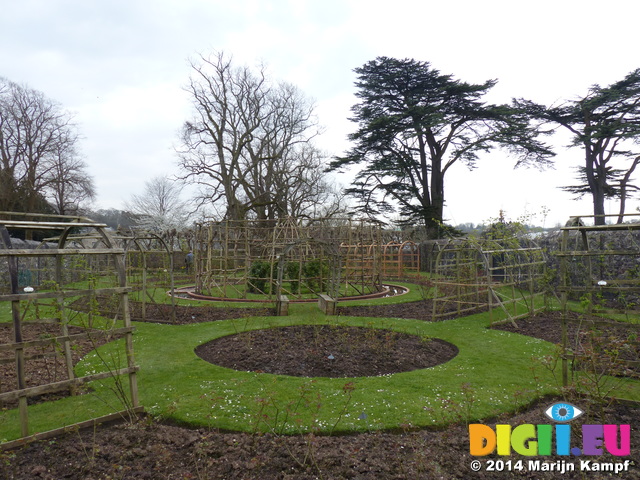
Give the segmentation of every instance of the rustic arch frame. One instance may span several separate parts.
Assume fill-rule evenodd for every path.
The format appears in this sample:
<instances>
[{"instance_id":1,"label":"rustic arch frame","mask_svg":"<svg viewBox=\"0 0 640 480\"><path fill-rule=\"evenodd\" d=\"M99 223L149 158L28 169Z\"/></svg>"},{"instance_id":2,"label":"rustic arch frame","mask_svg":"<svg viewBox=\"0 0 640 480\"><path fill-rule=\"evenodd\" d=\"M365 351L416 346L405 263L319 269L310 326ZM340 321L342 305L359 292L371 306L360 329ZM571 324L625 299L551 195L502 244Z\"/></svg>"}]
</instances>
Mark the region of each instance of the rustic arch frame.
<instances>
[{"instance_id":1,"label":"rustic arch frame","mask_svg":"<svg viewBox=\"0 0 640 480\"><path fill-rule=\"evenodd\" d=\"M451 315L452 311L459 316L484 308L488 308L492 322L495 308L499 308L506 314L507 320L513 322L517 319L531 315L542 308L537 300L544 296L546 292L541 282L544 276L546 264L543 250L529 239L522 238L505 244L499 242L470 239L454 239L438 246L433 279L434 287L433 318L438 318ZM523 301L527 310L522 314L518 305ZM511 293L508 297L501 293L506 289L511 289Z\"/></svg>"},{"instance_id":2,"label":"rustic arch frame","mask_svg":"<svg viewBox=\"0 0 640 480\"><path fill-rule=\"evenodd\" d=\"M127 409L93 421L132 414L141 410L139 403L136 373L138 369L135 363L132 334L134 330L129 314L128 296L130 289L127 285L123 250L116 247L106 225L81 217L0 212L0 259L4 259L8 275L8 284L0 285L0 304L10 302L13 342L0 345L0 353L13 353L13 358L4 356L1 363L14 363L17 383L13 389L0 393L0 404L17 401L22 441L36 436L30 435L28 405L28 398L45 394L66 391L73 396L80 385L96 380L127 375L129 384L128 396L122 399ZM114 335L123 336L127 366L115 369L108 367L103 371L83 376L75 376L71 355L72 343L80 339ZM82 333L70 335L67 314L70 307L65 301L84 296L92 296L110 294L118 296L123 327L115 328L115 318L109 330L91 332L89 327ZM32 386L27 385L25 374L25 363L34 357L25 352L31 348L47 346L62 345L68 379ZM98 288L89 284L88 288L73 288L65 275L69 274L66 264L83 257L104 259L115 269L116 285ZM19 259L52 257L54 264L53 287L44 288L40 291L20 291L18 279L19 273ZM23 334L23 328L27 322L23 302L29 307L30 302L39 300L53 301L58 313L52 318L42 318L36 309L34 318L30 319L33 323L53 323L59 327L61 333L49 338L25 341ZM55 241L55 248L14 248L10 231L22 231L27 239L35 231L58 233L51 241ZM100 240L89 246L78 241L79 237L71 234L74 229L92 230ZM57 431L45 435L56 435ZM45 434L37 434L38 439Z\"/></svg>"}]
</instances>

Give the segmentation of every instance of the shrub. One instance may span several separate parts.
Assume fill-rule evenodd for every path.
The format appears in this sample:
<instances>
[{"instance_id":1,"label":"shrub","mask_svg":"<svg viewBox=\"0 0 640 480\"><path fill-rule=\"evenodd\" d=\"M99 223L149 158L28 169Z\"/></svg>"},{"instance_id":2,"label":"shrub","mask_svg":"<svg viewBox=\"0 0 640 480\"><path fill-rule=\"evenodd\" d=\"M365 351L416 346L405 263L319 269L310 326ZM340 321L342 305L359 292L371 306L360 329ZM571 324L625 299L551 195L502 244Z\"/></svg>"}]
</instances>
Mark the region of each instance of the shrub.
<instances>
[{"instance_id":1,"label":"shrub","mask_svg":"<svg viewBox=\"0 0 640 480\"><path fill-rule=\"evenodd\" d=\"M328 260L312 259L303 265L303 276L310 289L318 291L325 291L325 284L329 277L330 268Z\"/></svg>"},{"instance_id":2,"label":"shrub","mask_svg":"<svg viewBox=\"0 0 640 480\"><path fill-rule=\"evenodd\" d=\"M299 262L287 262L285 269L285 277L289 280L292 293L300 293L300 274L301 274Z\"/></svg>"},{"instance_id":3,"label":"shrub","mask_svg":"<svg viewBox=\"0 0 640 480\"><path fill-rule=\"evenodd\" d=\"M272 282L272 270L271 263L263 260L257 260L252 263L249 271L249 275L247 287L248 292L261 294L268 293L267 289L270 289Z\"/></svg>"}]
</instances>

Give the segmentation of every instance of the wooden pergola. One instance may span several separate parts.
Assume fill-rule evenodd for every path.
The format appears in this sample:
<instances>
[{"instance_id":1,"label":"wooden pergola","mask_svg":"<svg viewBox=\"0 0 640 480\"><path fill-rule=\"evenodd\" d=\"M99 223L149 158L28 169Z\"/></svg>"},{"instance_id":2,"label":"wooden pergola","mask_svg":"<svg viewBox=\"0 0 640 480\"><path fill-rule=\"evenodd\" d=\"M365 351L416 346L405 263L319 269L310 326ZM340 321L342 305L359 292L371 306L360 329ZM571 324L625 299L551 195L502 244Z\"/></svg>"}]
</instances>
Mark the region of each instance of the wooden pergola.
<instances>
[{"instance_id":1,"label":"wooden pergola","mask_svg":"<svg viewBox=\"0 0 640 480\"><path fill-rule=\"evenodd\" d=\"M505 313L508 322L533 314L536 310L536 299L545 294L539 283L545 271L545 261L542 249L525 237L512 242L502 242L471 239L452 240L445 244L438 245L439 251L437 255L433 279L435 287L433 307L433 318L448 316L453 312L458 315L467 314L482 308L488 308L493 321L493 309L499 308ZM521 311L520 304L526 304L526 311Z\"/></svg>"},{"instance_id":2,"label":"wooden pergola","mask_svg":"<svg viewBox=\"0 0 640 480\"><path fill-rule=\"evenodd\" d=\"M13 342L0 345L0 363L15 365L17 384L6 391L0 391L0 405L17 402L23 441L30 435L28 408L28 398L67 390L73 396L81 384L110 377L126 375L129 382L127 410L113 413L107 417L126 415L140 410L139 404L132 334L134 330L129 315L129 293L131 289L127 287L124 250L116 247L106 225L81 217L0 212L0 268L2 281L0 285L0 305L10 304ZM125 336L126 366L115 369L106 365L104 370L83 376L75 376L71 354L74 342L88 338L95 339L103 336ZM70 334L70 314L73 310L71 302L80 297L94 298L98 296L116 295L120 309L108 329L93 329L93 312L88 312L84 333ZM46 348L54 350L47 355L63 355L66 366L66 379L40 385L27 385L25 368L29 361L42 356L40 351ZM25 341L23 331L28 324L54 324L58 333L46 338ZM15 248L16 237L31 238L37 234L55 237L55 241L31 242L27 248ZM99 241L83 242L78 240L84 234L95 236ZM53 308L34 308L39 303ZM101 283L108 278L108 284Z\"/></svg>"},{"instance_id":3,"label":"wooden pergola","mask_svg":"<svg viewBox=\"0 0 640 480\"><path fill-rule=\"evenodd\" d=\"M275 221L214 221L201 223L196 230L194 254L195 260L196 292L213 297L229 299L246 299L249 293L263 294L266 300L274 300L280 292L294 299L300 298L298 286L305 284L312 290L322 293L327 290L338 296L340 291L352 291L360 295L378 292L381 288L381 257L383 246L383 232L379 225L348 219L320 219L306 220L288 218ZM285 286L281 276L277 289L271 287L277 283L278 265L285 256L291 267L288 271L288 281L293 287ZM320 267L316 276L305 275L302 267L310 262L316 262ZM263 267L259 274L257 268L261 263Z\"/></svg>"},{"instance_id":4,"label":"wooden pergola","mask_svg":"<svg viewBox=\"0 0 640 480\"><path fill-rule=\"evenodd\" d=\"M640 214L625 214L626 223L606 224L608 218L618 218L618 215L604 215L606 225L595 225L595 215L574 216L570 218L565 227L561 228L560 250L556 255L559 259L559 290L562 309L562 376L565 387L569 383L568 310L569 299L580 299L585 303L587 312L598 310L598 313L618 313L626 308L608 308L597 305L598 297L607 298L611 302L623 304L631 297L640 298L640 269L636 268L640 252Z\"/></svg>"}]
</instances>

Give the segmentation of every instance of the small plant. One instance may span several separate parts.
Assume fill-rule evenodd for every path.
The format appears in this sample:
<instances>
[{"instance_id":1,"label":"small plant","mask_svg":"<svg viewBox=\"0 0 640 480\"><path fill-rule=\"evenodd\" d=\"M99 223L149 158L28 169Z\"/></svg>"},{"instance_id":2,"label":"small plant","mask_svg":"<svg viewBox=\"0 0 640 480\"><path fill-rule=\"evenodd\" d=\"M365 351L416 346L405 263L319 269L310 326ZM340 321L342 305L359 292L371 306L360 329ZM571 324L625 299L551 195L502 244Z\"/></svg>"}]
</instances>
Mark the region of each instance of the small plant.
<instances>
[{"instance_id":1,"label":"small plant","mask_svg":"<svg viewBox=\"0 0 640 480\"><path fill-rule=\"evenodd\" d=\"M532 368L533 376L537 379L538 377L535 372L535 365L536 363L540 365L551 373L556 384L556 385L561 386L562 382L562 379L557 377L556 372L559 364L563 356L562 345L556 345L553 354L545 355L539 358L534 358L534 365Z\"/></svg>"},{"instance_id":2,"label":"small plant","mask_svg":"<svg viewBox=\"0 0 640 480\"><path fill-rule=\"evenodd\" d=\"M544 307L545 311L551 311L551 300L554 299L559 303L561 303L557 295L556 290L558 279L558 273L556 269L549 268L547 267L537 280L539 290L544 292Z\"/></svg>"},{"instance_id":3,"label":"small plant","mask_svg":"<svg viewBox=\"0 0 640 480\"><path fill-rule=\"evenodd\" d=\"M265 395L255 398L257 409L254 414L253 431L254 435L265 431L277 437L293 432L304 435L305 448L303 453L296 453L286 441L283 444L288 453L298 466L304 468L311 467L315 469L320 478L325 478L317 462L316 435L320 429L319 422L319 415L323 405L323 400L319 391L314 388L315 380L311 380L300 385L297 397L283 405L277 399L274 393L269 392ZM344 400L335 420L331 424L329 432L333 433L345 416L351 403L355 386L353 382L348 382L343 385L342 390ZM224 400L219 397L215 397L217 403Z\"/></svg>"},{"instance_id":4,"label":"small plant","mask_svg":"<svg viewBox=\"0 0 640 480\"><path fill-rule=\"evenodd\" d=\"M434 284L432 280L427 280L422 282L418 285L420 294L422 300L429 300L433 298L434 294Z\"/></svg>"},{"instance_id":5,"label":"small plant","mask_svg":"<svg viewBox=\"0 0 640 480\"><path fill-rule=\"evenodd\" d=\"M471 417L471 413L473 406L478 400L475 389L470 382L464 382L460 387L463 399L461 403L464 411L465 419L466 423L470 423Z\"/></svg>"},{"instance_id":6,"label":"small plant","mask_svg":"<svg viewBox=\"0 0 640 480\"><path fill-rule=\"evenodd\" d=\"M128 358L123 360L120 349L109 351L108 356L102 354L96 338L88 332L88 338L94 347L93 351L101 366L109 373L113 384L109 383L109 388L114 395L121 408L127 415L127 419L128 423L133 424L139 419L135 409L127 387L124 382L124 376L121 372L123 364L128 363ZM113 335L108 328L106 332L102 332L108 341L113 340ZM108 404L104 398L99 398L103 401ZM103 383L102 379L97 382ZM113 406L111 408L115 409L117 407Z\"/></svg>"},{"instance_id":7,"label":"small plant","mask_svg":"<svg viewBox=\"0 0 640 480\"><path fill-rule=\"evenodd\" d=\"M96 441L97 428L97 424L94 424L93 429L93 436L91 445L86 444L81 434L80 435L80 430L77 426L74 428L74 432L77 436L79 445L82 450L87 462L86 465L87 471L90 471L95 464L96 459L96 455L100 452L100 448Z\"/></svg>"}]
</instances>

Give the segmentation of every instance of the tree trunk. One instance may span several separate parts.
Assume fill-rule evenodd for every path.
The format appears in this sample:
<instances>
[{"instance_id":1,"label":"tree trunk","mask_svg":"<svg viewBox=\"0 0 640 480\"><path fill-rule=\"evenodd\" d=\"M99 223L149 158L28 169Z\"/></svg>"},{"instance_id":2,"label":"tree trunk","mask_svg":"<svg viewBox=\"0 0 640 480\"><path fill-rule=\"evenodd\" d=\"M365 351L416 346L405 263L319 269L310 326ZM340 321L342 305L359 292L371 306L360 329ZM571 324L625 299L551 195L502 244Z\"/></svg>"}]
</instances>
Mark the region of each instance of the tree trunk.
<instances>
[{"instance_id":1,"label":"tree trunk","mask_svg":"<svg viewBox=\"0 0 640 480\"><path fill-rule=\"evenodd\" d=\"M597 199L594 191L594 225L604 225L606 224L604 204L604 197L600 195Z\"/></svg>"},{"instance_id":2,"label":"tree trunk","mask_svg":"<svg viewBox=\"0 0 640 480\"><path fill-rule=\"evenodd\" d=\"M435 239L440 238L442 234L441 231L444 219L443 220L444 200L444 174L441 167L441 161L439 158L438 161L432 161L431 186L431 194L430 221L435 227L437 234L435 237L429 237Z\"/></svg>"},{"instance_id":3,"label":"tree trunk","mask_svg":"<svg viewBox=\"0 0 640 480\"><path fill-rule=\"evenodd\" d=\"M441 238L442 234L443 217L444 197L441 193L437 195L432 195L431 201L429 205L423 207L423 218L427 232L428 238L433 240Z\"/></svg>"},{"instance_id":4,"label":"tree trunk","mask_svg":"<svg viewBox=\"0 0 640 480\"><path fill-rule=\"evenodd\" d=\"M595 188L592 188L593 209L594 217L594 225L605 225L606 221L605 216L605 200L604 189L600 183L601 182L597 182L594 184Z\"/></svg>"},{"instance_id":5,"label":"tree trunk","mask_svg":"<svg viewBox=\"0 0 640 480\"><path fill-rule=\"evenodd\" d=\"M640 161L640 155L634 159L634 160L630 168L628 169L623 178L620 182L620 204L619 213L617 221L617 224L622 224L624 220L624 216L626 207L627 192L631 176Z\"/></svg>"},{"instance_id":6,"label":"tree trunk","mask_svg":"<svg viewBox=\"0 0 640 480\"><path fill-rule=\"evenodd\" d=\"M435 222L427 221L426 227L425 228L428 240L436 240L440 238L441 229L441 225Z\"/></svg>"},{"instance_id":7,"label":"tree trunk","mask_svg":"<svg viewBox=\"0 0 640 480\"><path fill-rule=\"evenodd\" d=\"M17 190L13 176L13 172L8 170L4 170L0 167L0 211L11 211L15 210L16 202L16 192Z\"/></svg>"},{"instance_id":8,"label":"tree trunk","mask_svg":"<svg viewBox=\"0 0 640 480\"><path fill-rule=\"evenodd\" d=\"M604 208L606 180L607 182L606 171L602 168L603 164L598 162L597 154L590 151L590 147L587 143L586 161L585 170L588 185L592 195L593 210L594 218L594 225L605 225L605 206Z\"/></svg>"}]
</instances>

